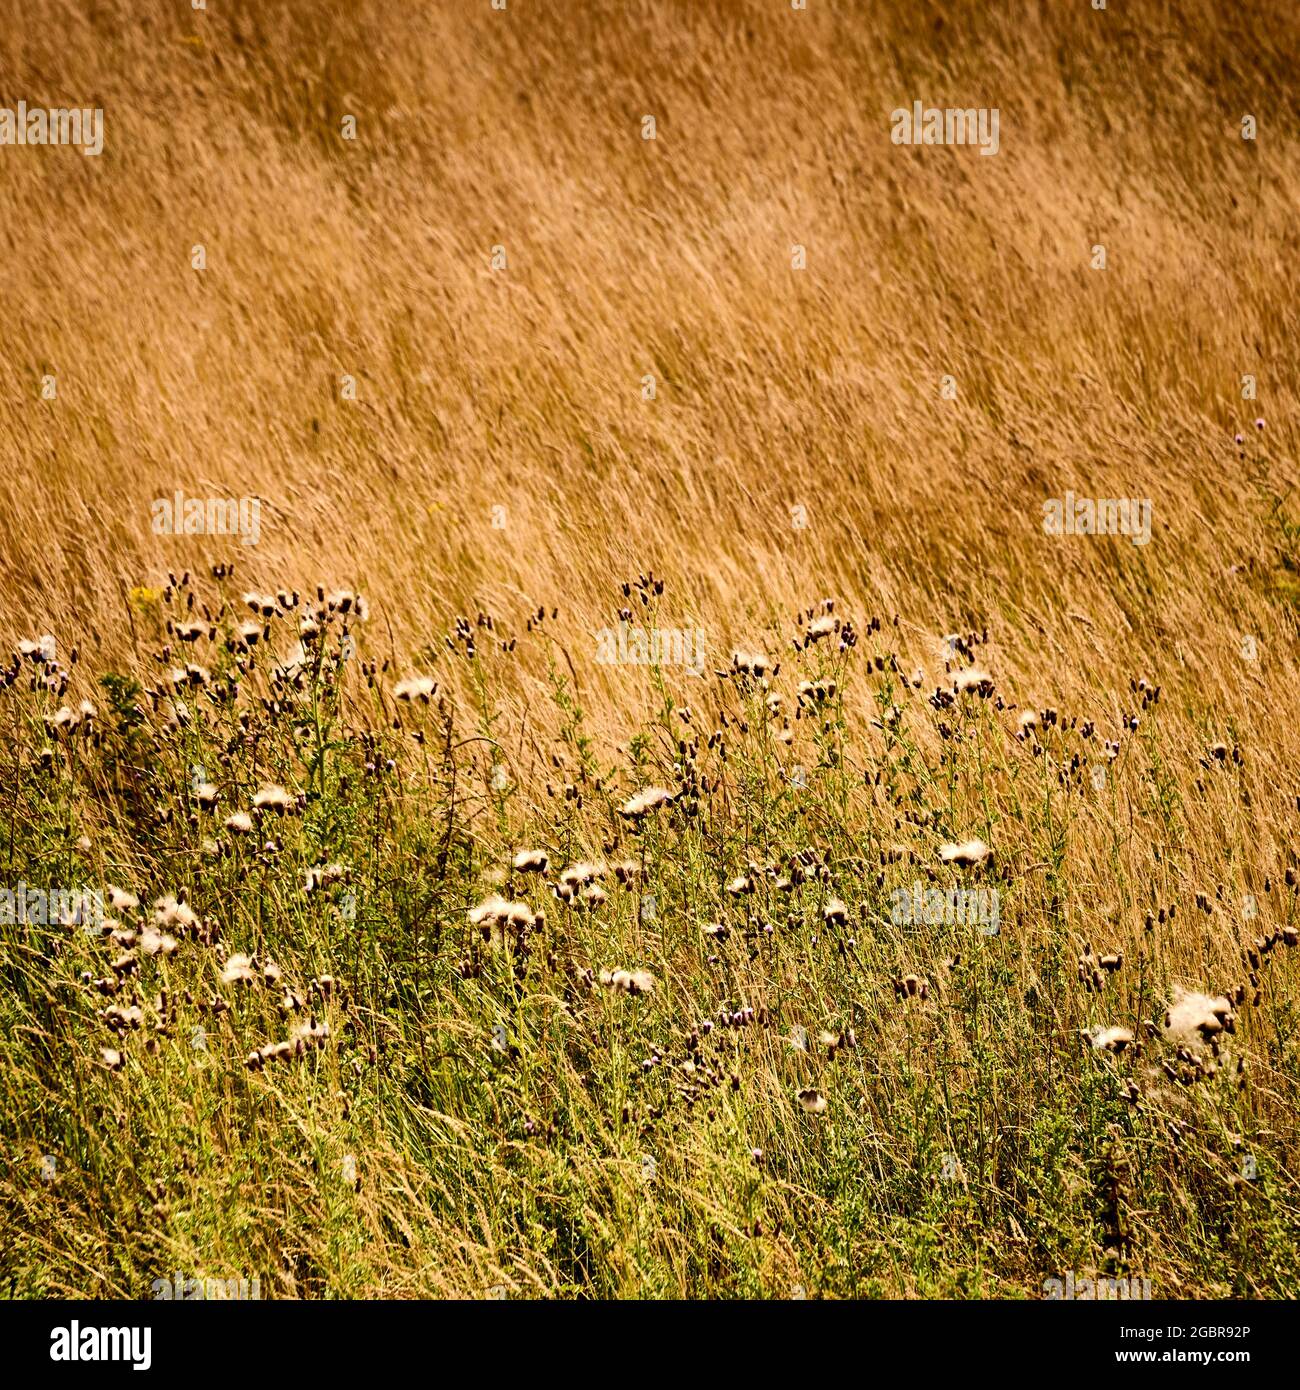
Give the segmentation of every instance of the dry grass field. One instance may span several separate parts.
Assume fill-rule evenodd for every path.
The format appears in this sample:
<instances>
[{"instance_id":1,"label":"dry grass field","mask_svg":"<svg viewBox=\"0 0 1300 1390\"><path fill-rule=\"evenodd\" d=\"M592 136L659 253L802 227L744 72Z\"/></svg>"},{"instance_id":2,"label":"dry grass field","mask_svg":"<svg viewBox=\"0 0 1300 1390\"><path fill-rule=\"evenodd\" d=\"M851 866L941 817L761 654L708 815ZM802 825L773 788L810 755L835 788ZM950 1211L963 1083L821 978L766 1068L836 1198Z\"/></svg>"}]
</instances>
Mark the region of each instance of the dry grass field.
<instances>
[{"instance_id":1,"label":"dry grass field","mask_svg":"<svg viewBox=\"0 0 1300 1390\"><path fill-rule=\"evenodd\" d=\"M147 1296L157 1278L257 1278L262 1297L1032 1297L1066 1276L1150 1280L1153 1297L1292 1297L1300 1271L1297 633L1300 499L1296 497L1300 11L1286 3L973 3L752 0L444 0L427 5L34 0L0 25L0 106L103 108L104 151L0 144L0 645L0 888L26 905L0 927L0 1281L7 1296ZM913 106L998 109L999 148L894 143L890 113ZM257 499L256 535L159 534L159 500ZM1049 534L1046 505L1132 498L1142 534ZM37 920L31 889L101 893L108 921ZM937 887L959 910L905 921L897 904Z\"/></svg>"}]
</instances>

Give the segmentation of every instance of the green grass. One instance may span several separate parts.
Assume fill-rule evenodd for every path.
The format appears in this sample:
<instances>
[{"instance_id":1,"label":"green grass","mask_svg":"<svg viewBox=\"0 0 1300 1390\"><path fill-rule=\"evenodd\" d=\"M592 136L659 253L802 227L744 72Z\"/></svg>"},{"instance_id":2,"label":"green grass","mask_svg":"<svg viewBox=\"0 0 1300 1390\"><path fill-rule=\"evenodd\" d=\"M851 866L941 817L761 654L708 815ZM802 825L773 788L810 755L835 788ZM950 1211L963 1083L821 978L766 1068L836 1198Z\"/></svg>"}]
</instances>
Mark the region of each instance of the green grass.
<instances>
[{"instance_id":1,"label":"green grass","mask_svg":"<svg viewBox=\"0 0 1300 1390\"><path fill-rule=\"evenodd\" d=\"M210 681L178 695L167 687L180 644L150 673L100 675L94 719L69 733L45 724L92 673L17 661L0 696L2 885L121 887L142 900L122 925L141 929L159 896L182 893L202 922L169 957L121 947L76 925L4 925L0 1277L9 1296L144 1296L156 1277L259 1278L263 1297L1041 1297L1045 1278L1100 1273L1151 1278L1154 1297L1285 1296L1298 1279L1296 957L1281 941L1266 952L1217 1059L1196 1045L1180 1060L1161 1023L1175 984L1225 993L1247 982L1240 944L1296 924L1295 894L1278 873L1248 922L1233 907L1256 850L1231 759L1180 779L1188 715L1117 694L1142 713L1138 733L1103 724L1088 738L1066 713L1019 740L1009 694L935 701L893 669L889 625L788 655L765 683L734 676L691 685L685 716L674 672L650 671L642 721L612 753L586 728L571 662L538 632L509 653L484 625L430 646L431 670L464 694L408 706L392 698L398 671L372 667L365 627L324 604L301 671L277 681L266 641L240 652L230 613L211 594L216 640L196 643ZM994 855L968 882L1000 892L1000 926L892 921L893 889L962 883L937 846L983 837ZM544 923L492 946L467 912L494 891L545 914ZM534 661L559 734L544 747L511 695L507 666ZM549 886L575 860L605 861L604 902L565 905ZM329 1027L325 1044L250 1069L248 1055L312 1019ZM268 782L299 796L288 815L258 814L250 836L223 827ZM183 582L139 608L143 634L159 641L195 586ZM675 792L673 804L632 823L618 807L647 783ZM1087 945L1125 958L1094 992L1078 976ZM1138 1043L1115 1055L1088 1046L1081 1029L1131 1027ZM602 988L601 970L650 970L651 994ZM798 710L798 680L834 679L832 700ZM1196 910L1194 879L1222 872L1213 919ZM143 1022L116 1038L101 1011L133 1002ZM550 854L546 880L509 867L524 846ZM867 690L877 722L851 726L846 692ZM255 984L223 983L225 961L255 955ZM302 608L267 625L280 657ZM194 767L221 791L215 811L197 804ZM307 893L310 868L341 864L338 880ZM823 919L832 895L848 907L842 926ZM825 1095L824 1113L805 1112L802 1089ZM728 881L749 873L753 892L729 894ZM777 888L797 862L806 881Z\"/></svg>"}]
</instances>

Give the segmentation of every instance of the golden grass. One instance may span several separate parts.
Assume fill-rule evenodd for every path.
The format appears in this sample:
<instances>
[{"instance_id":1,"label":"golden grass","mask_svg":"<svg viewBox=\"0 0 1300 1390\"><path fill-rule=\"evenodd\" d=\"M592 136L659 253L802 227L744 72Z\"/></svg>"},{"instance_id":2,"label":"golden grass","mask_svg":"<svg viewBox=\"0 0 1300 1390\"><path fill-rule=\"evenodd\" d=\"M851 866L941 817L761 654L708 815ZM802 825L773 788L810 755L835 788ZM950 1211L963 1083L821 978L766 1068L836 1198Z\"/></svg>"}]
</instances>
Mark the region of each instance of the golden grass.
<instances>
[{"instance_id":1,"label":"golden grass","mask_svg":"<svg viewBox=\"0 0 1300 1390\"><path fill-rule=\"evenodd\" d=\"M737 647L788 662L780 687L792 707L794 616L829 595L860 633L879 615L885 644L928 693L944 679L945 633L988 630L976 654L1009 706L1058 708L1116 738L1139 677L1161 687L1159 736L1107 795L1081 800L1068 834L1071 901L1082 940L1140 955L1146 907L1225 888L1212 930L1188 904L1161 944L1161 971L1193 988L1225 988L1254 929L1234 904L1295 862L1297 605L1295 216L1300 148L1289 105L1300 22L1295 6L906 4L889 13L815 0L802 12L776 0L584 0L584 4L278 5L249 14L140 0L40 0L0 33L3 101L104 107L106 152L0 148L0 515L0 638L53 634L81 652L72 694L107 669L159 679L147 586L236 561L227 589L352 585L371 602L364 656L392 662L386 680L423 670L469 711L485 698L477 676L441 648L454 615L489 612L518 658L494 663L491 701L530 815L549 814L542 786L563 710L550 697L549 660L572 682L600 757L627 770L626 744L657 708L659 679L707 735L731 697L713 675ZM392 1246L405 1188L434 1211L419 1140L388 1132L386 1195L366 1212L371 1267L311 1288L470 1293L505 1277L510 1256L439 1218ZM796 1249L777 1243L756 1285L727 1284L704 1256L648 1262L624 1245L636 1155L592 1158L593 1219L612 1222L595 1288L606 1293L772 1290L807 1276ZM596 637L625 603L663 627L703 633L708 678L598 663ZM1000 108L1001 152L893 146L888 113L911 102ZM151 533L149 505L175 493L262 498L260 544ZM1059 926L1034 882L1056 831L1012 783L998 787L991 819L1032 828L1008 858L1029 903L1022 948L1047 948ZM1066 495L1152 499L1151 542L1044 535L1043 501ZM522 1292L571 1291L585 1265L536 1246L510 1276ZM848 739L882 757L873 686L859 678L842 689ZM1294 1156L1294 1043L1282 1041L1269 1121ZM733 1174L677 1193L701 1225L725 1228ZM748 1104L791 1105L776 1066L746 1079ZM622 582L652 571L666 587L651 609L623 596ZM934 1290L905 1260L879 1287ZM682 1144L703 1172L724 1161L698 1135ZM1229 772L1202 761L1220 739L1245 759ZM492 852L533 843L496 819ZM915 744L937 760L944 744L930 721ZM431 1134L471 1120L422 1113ZM946 828L959 839L990 828L969 818ZM1037 1286L1032 1260L1006 1279ZM545 638L525 623L544 606Z\"/></svg>"},{"instance_id":2,"label":"golden grass","mask_svg":"<svg viewBox=\"0 0 1300 1390\"><path fill-rule=\"evenodd\" d=\"M1063 5L1032 16L981 6L908 6L869 21L835 6L583 4L558 19L537 6L348 7L338 15L295 4L265 16L106 4L95 27L72 5L40 4L3 55L33 103L79 95L106 108L106 154L8 149L0 171L6 325L0 361L8 627L68 621L121 649L125 586L231 552L188 537L163 542L149 533L149 502L174 493L263 497L263 543L237 558L247 581L363 580L408 644L475 600L496 612L558 602L576 642L611 618L611 581L648 567L670 578L681 627L698 618L720 653L762 616L836 593L869 611L903 611L923 639L996 616L1000 656L1045 697L1146 671L1164 680L1185 669L1210 705L1246 713L1238 634L1259 634L1265 698L1288 687L1287 628L1266 598L1279 547L1270 505L1289 486L1296 298L1287 288L1296 145L1280 104L1295 19L1283 5L1253 16L1207 3L1122 15ZM1041 534L1041 502L1070 488L1082 495L1152 497L1153 545L1063 544ZM887 113L910 100L999 105L1002 152L892 146ZM1266 466L1239 463L1230 436L1258 414L1270 418ZM1238 399L1245 372L1260 380L1258 406ZM44 372L58 376L58 403L38 399ZM1261 121L1255 144L1237 132L1244 111ZM939 400L942 373L958 378L958 401ZM639 139L641 114L657 115L658 140ZM355 144L338 136L343 113L359 118ZM808 270L789 269L793 242L808 247ZM357 377L360 400L340 400L342 374ZM488 271L494 244L506 246L509 270ZM1090 270L1089 247L1101 242L1110 267ZM193 244L207 247L208 271L189 268ZM657 376L657 400L640 398L645 373Z\"/></svg>"}]
</instances>

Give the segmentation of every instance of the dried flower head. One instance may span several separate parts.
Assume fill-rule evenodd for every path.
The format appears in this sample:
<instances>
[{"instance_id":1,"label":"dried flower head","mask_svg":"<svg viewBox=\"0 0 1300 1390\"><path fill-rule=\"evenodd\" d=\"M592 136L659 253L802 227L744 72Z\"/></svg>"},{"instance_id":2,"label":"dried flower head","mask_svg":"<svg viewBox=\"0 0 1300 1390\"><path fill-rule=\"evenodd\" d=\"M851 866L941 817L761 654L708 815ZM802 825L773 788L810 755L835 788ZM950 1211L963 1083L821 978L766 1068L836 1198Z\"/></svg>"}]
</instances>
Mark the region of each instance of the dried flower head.
<instances>
[{"instance_id":1,"label":"dried flower head","mask_svg":"<svg viewBox=\"0 0 1300 1390\"><path fill-rule=\"evenodd\" d=\"M831 614L827 613L814 618L805 628L805 638L807 644L815 643L833 635L839 630L839 620Z\"/></svg>"},{"instance_id":2,"label":"dried flower head","mask_svg":"<svg viewBox=\"0 0 1300 1390\"><path fill-rule=\"evenodd\" d=\"M400 701L408 703L417 702L428 704L437 690L436 682L430 678L421 676L412 676L399 681L394 689L394 695Z\"/></svg>"},{"instance_id":3,"label":"dried flower head","mask_svg":"<svg viewBox=\"0 0 1300 1390\"><path fill-rule=\"evenodd\" d=\"M155 925L161 927L172 927L184 933L198 930L201 921L188 904L170 895L157 899L154 906Z\"/></svg>"},{"instance_id":4,"label":"dried flower head","mask_svg":"<svg viewBox=\"0 0 1300 1390\"><path fill-rule=\"evenodd\" d=\"M296 805L296 799L280 785L268 784L260 789L253 798L253 809L259 811L267 811L281 815L291 811Z\"/></svg>"},{"instance_id":5,"label":"dried flower head","mask_svg":"<svg viewBox=\"0 0 1300 1390\"><path fill-rule=\"evenodd\" d=\"M812 707L826 703L834 698L837 690L837 685L834 680L827 679L815 681L807 680L801 681L798 687L798 702L801 707Z\"/></svg>"},{"instance_id":6,"label":"dried flower head","mask_svg":"<svg viewBox=\"0 0 1300 1390\"><path fill-rule=\"evenodd\" d=\"M37 639L21 639L18 644L18 652L21 657L38 665L54 664L57 640L50 634L45 634Z\"/></svg>"},{"instance_id":7,"label":"dried flower head","mask_svg":"<svg viewBox=\"0 0 1300 1390\"><path fill-rule=\"evenodd\" d=\"M495 948L501 948L509 935L519 941L528 930L540 930L545 921L541 913L536 913L524 902L506 900L498 895L492 895L474 908L469 910L468 916L471 924L481 929L484 938Z\"/></svg>"},{"instance_id":8,"label":"dried flower head","mask_svg":"<svg viewBox=\"0 0 1300 1390\"><path fill-rule=\"evenodd\" d=\"M989 846L979 838L962 842L945 844L940 847L939 856L942 861L952 863L962 867L974 867L984 863L990 856Z\"/></svg>"},{"instance_id":9,"label":"dried flower head","mask_svg":"<svg viewBox=\"0 0 1300 1390\"><path fill-rule=\"evenodd\" d=\"M107 894L111 906L115 912L122 913L133 911L139 907L139 899L134 895L112 885L108 885Z\"/></svg>"},{"instance_id":10,"label":"dried flower head","mask_svg":"<svg viewBox=\"0 0 1300 1390\"><path fill-rule=\"evenodd\" d=\"M178 943L175 937L167 933L158 931L155 927L147 927L139 937L139 948L146 956L162 955L167 958L178 950Z\"/></svg>"},{"instance_id":11,"label":"dried flower head","mask_svg":"<svg viewBox=\"0 0 1300 1390\"><path fill-rule=\"evenodd\" d=\"M625 818L636 821L674 801L674 794L660 787L648 787L637 793L624 803L619 812Z\"/></svg>"},{"instance_id":12,"label":"dried flower head","mask_svg":"<svg viewBox=\"0 0 1300 1390\"><path fill-rule=\"evenodd\" d=\"M248 955L236 954L229 957L222 972L221 978L223 983L231 985L236 984L251 985L256 982L257 977L254 967L254 959Z\"/></svg>"},{"instance_id":13,"label":"dried flower head","mask_svg":"<svg viewBox=\"0 0 1300 1390\"><path fill-rule=\"evenodd\" d=\"M615 992L625 993L632 996L638 996L651 993L655 985L654 976L647 970L630 971L625 969L613 970L601 970L598 980L602 986Z\"/></svg>"},{"instance_id":14,"label":"dried flower head","mask_svg":"<svg viewBox=\"0 0 1300 1390\"><path fill-rule=\"evenodd\" d=\"M757 678L761 678L766 675L770 667L769 659L762 654L740 651L735 651L732 658L732 670L736 673Z\"/></svg>"},{"instance_id":15,"label":"dried flower head","mask_svg":"<svg viewBox=\"0 0 1300 1390\"><path fill-rule=\"evenodd\" d=\"M823 1114L827 1108L827 1098L818 1090L814 1088L804 1088L797 1093L797 1100L804 1111L809 1114Z\"/></svg>"},{"instance_id":16,"label":"dried flower head","mask_svg":"<svg viewBox=\"0 0 1300 1390\"><path fill-rule=\"evenodd\" d=\"M1207 1042L1220 1033L1234 1031L1235 1017L1230 1001L1224 996L1210 996L1203 993L1176 988L1174 1001L1165 1014L1164 1027L1166 1035L1171 1041L1184 1044Z\"/></svg>"},{"instance_id":17,"label":"dried flower head","mask_svg":"<svg viewBox=\"0 0 1300 1390\"><path fill-rule=\"evenodd\" d=\"M953 691L959 695L975 695L986 696L992 694L994 687L993 677L986 671L975 667L961 669L953 675Z\"/></svg>"}]
</instances>

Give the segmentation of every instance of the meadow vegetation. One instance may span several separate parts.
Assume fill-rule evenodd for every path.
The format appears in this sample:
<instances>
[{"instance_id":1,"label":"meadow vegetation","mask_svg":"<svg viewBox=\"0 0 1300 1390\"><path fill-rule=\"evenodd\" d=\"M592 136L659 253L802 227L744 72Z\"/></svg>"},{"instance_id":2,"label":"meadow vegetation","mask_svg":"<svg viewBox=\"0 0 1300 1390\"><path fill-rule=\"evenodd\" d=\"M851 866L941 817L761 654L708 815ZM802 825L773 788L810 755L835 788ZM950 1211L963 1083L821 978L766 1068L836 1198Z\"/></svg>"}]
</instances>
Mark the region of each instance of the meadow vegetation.
<instances>
[{"instance_id":1,"label":"meadow vegetation","mask_svg":"<svg viewBox=\"0 0 1300 1390\"><path fill-rule=\"evenodd\" d=\"M0 1286L7 1296L146 1296L155 1278L259 1279L263 1297L1036 1297L1065 1274L1149 1278L1154 1298L1293 1296L1300 1268L1297 827L1296 172L1294 6L913 4L894 6L648 0L265 7L39 0L0 33L0 71L22 75L28 101L92 100L106 111L105 152L0 150L0 512L0 891ZM999 153L892 145L888 113L913 101L1001 108ZM258 539L153 531L151 504L175 494L261 500ZM1150 539L1046 532L1043 506L1067 495L1150 500ZM898 919L898 893L996 893L997 920ZM88 890L92 909L27 912L27 889Z\"/></svg>"}]
</instances>

